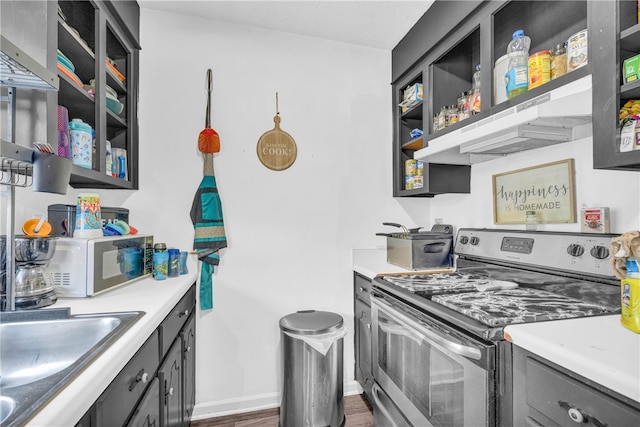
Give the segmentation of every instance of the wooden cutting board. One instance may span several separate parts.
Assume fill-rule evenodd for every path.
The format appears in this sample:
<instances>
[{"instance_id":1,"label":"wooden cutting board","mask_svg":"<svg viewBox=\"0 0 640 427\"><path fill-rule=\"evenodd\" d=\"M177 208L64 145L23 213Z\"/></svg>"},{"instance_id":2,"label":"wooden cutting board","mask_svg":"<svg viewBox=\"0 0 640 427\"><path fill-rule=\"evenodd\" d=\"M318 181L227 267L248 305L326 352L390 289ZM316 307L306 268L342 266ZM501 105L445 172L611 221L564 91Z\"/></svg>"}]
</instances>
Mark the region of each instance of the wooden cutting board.
<instances>
[{"instance_id":1,"label":"wooden cutting board","mask_svg":"<svg viewBox=\"0 0 640 427\"><path fill-rule=\"evenodd\" d=\"M259 159L263 165L270 169L278 171L284 170L288 168L295 162L297 155L297 146L293 138L286 132L280 128L280 123L281 119L278 110L278 95L276 92L276 116L274 116L275 127L271 130L264 133L259 139L257 146L257 154Z\"/></svg>"}]
</instances>

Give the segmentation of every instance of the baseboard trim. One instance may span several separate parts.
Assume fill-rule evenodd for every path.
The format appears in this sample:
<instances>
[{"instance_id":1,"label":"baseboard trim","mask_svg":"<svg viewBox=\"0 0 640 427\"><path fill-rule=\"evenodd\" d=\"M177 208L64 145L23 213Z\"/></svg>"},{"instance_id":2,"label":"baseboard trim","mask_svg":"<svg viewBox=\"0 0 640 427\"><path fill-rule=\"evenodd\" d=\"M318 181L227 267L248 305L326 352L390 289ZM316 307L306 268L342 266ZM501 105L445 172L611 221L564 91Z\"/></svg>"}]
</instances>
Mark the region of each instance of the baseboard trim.
<instances>
[{"instance_id":1,"label":"baseboard trim","mask_svg":"<svg viewBox=\"0 0 640 427\"><path fill-rule=\"evenodd\" d=\"M224 416L257 411L280 407L281 393L270 393L216 401L200 402L195 405L191 420L193 421ZM349 381L344 383L343 388L343 394L346 396L362 393L362 389L357 381Z\"/></svg>"}]
</instances>

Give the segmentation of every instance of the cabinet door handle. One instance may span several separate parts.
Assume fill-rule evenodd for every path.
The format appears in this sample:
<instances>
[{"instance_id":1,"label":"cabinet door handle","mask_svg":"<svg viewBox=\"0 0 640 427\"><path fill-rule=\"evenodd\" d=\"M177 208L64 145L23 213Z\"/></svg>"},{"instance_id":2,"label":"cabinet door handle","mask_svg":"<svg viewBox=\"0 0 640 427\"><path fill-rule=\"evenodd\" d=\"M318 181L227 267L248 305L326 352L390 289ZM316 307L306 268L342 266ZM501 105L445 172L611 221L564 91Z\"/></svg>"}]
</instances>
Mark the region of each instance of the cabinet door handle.
<instances>
[{"instance_id":1,"label":"cabinet door handle","mask_svg":"<svg viewBox=\"0 0 640 427\"><path fill-rule=\"evenodd\" d=\"M191 352L191 346L188 346L185 351L187 352Z\"/></svg>"},{"instance_id":2,"label":"cabinet door handle","mask_svg":"<svg viewBox=\"0 0 640 427\"><path fill-rule=\"evenodd\" d=\"M169 396L170 395L173 395L174 393L174 388L172 387L170 387L168 391Z\"/></svg>"},{"instance_id":3,"label":"cabinet door handle","mask_svg":"<svg viewBox=\"0 0 640 427\"><path fill-rule=\"evenodd\" d=\"M362 287L359 287L359 292L363 292L366 290Z\"/></svg>"},{"instance_id":4,"label":"cabinet door handle","mask_svg":"<svg viewBox=\"0 0 640 427\"><path fill-rule=\"evenodd\" d=\"M129 387L129 391L131 391L135 388L137 384L141 382L144 384L148 383L149 378L149 374L142 369L136 376L134 380L130 385Z\"/></svg>"},{"instance_id":5,"label":"cabinet door handle","mask_svg":"<svg viewBox=\"0 0 640 427\"><path fill-rule=\"evenodd\" d=\"M558 401L559 406L567 411L569 418L573 421L577 423L590 423L597 427L607 427L607 423L603 423L596 418L590 415L585 413L580 409L575 407L567 402L562 401Z\"/></svg>"},{"instance_id":6,"label":"cabinet door handle","mask_svg":"<svg viewBox=\"0 0 640 427\"><path fill-rule=\"evenodd\" d=\"M185 311L180 311L178 315L179 315L179 317L187 316L189 314L189 310L183 310Z\"/></svg>"}]
</instances>

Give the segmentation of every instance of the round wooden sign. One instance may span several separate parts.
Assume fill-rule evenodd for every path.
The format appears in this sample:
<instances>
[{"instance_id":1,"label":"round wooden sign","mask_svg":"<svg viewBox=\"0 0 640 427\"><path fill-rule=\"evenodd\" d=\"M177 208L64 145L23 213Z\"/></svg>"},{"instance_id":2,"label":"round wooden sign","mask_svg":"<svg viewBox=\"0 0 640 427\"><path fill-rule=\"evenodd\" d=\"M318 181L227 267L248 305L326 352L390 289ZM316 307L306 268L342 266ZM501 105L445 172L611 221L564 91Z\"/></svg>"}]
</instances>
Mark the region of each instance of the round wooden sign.
<instances>
[{"instance_id":1,"label":"round wooden sign","mask_svg":"<svg viewBox=\"0 0 640 427\"><path fill-rule=\"evenodd\" d=\"M257 154L259 159L263 165L270 169L278 171L284 170L288 168L295 162L297 155L297 147L293 138L286 132L280 129L280 118L278 114L274 118L275 126L272 130L265 132L260 138L257 145Z\"/></svg>"}]
</instances>

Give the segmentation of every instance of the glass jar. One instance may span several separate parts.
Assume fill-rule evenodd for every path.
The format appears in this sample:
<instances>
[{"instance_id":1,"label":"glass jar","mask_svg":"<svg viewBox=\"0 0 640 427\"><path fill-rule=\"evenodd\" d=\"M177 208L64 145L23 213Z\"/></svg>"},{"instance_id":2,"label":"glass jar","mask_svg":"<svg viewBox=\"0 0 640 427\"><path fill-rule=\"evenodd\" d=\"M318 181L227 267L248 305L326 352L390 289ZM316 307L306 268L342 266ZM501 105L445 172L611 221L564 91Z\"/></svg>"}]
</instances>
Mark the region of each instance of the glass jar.
<instances>
[{"instance_id":1,"label":"glass jar","mask_svg":"<svg viewBox=\"0 0 640 427\"><path fill-rule=\"evenodd\" d=\"M555 79L567 73L567 63L566 46L566 42L555 45L557 46L552 51L552 56L550 70L550 76L551 80Z\"/></svg>"},{"instance_id":2,"label":"glass jar","mask_svg":"<svg viewBox=\"0 0 640 427\"><path fill-rule=\"evenodd\" d=\"M457 103L458 113L458 121L460 121L464 120L468 118L468 98L466 92L463 92L458 95ZM465 103L466 105L466 112L465 109Z\"/></svg>"},{"instance_id":3,"label":"glass jar","mask_svg":"<svg viewBox=\"0 0 640 427\"><path fill-rule=\"evenodd\" d=\"M534 211L527 211L526 214L525 223L527 232L528 231L535 231L537 228L537 223L536 212Z\"/></svg>"},{"instance_id":4,"label":"glass jar","mask_svg":"<svg viewBox=\"0 0 640 427\"><path fill-rule=\"evenodd\" d=\"M442 107L440 112L438 116L438 130L443 130L446 126L446 115L445 111L446 107Z\"/></svg>"},{"instance_id":5,"label":"glass jar","mask_svg":"<svg viewBox=\"0 0 640 427\"><path fill-rule=\"evenodd\" d=\"M449 113L450 118L449 121L450 125L452 125L459 122L459 117L457 105L452 105L450 108L450 115Z\"/></svg>"},{"instance_id":6,"label":"glass jar","mask_svg":"<svg viewBox=\"0 0 640 427\"><path fill-rule=\"evenodd\" d=\"M450 120L451 118L451 112L450 107L447 106L443 107L443 108L445 116L445 128L450 126L451 124Z\"/></svg>"}]
</instances>

